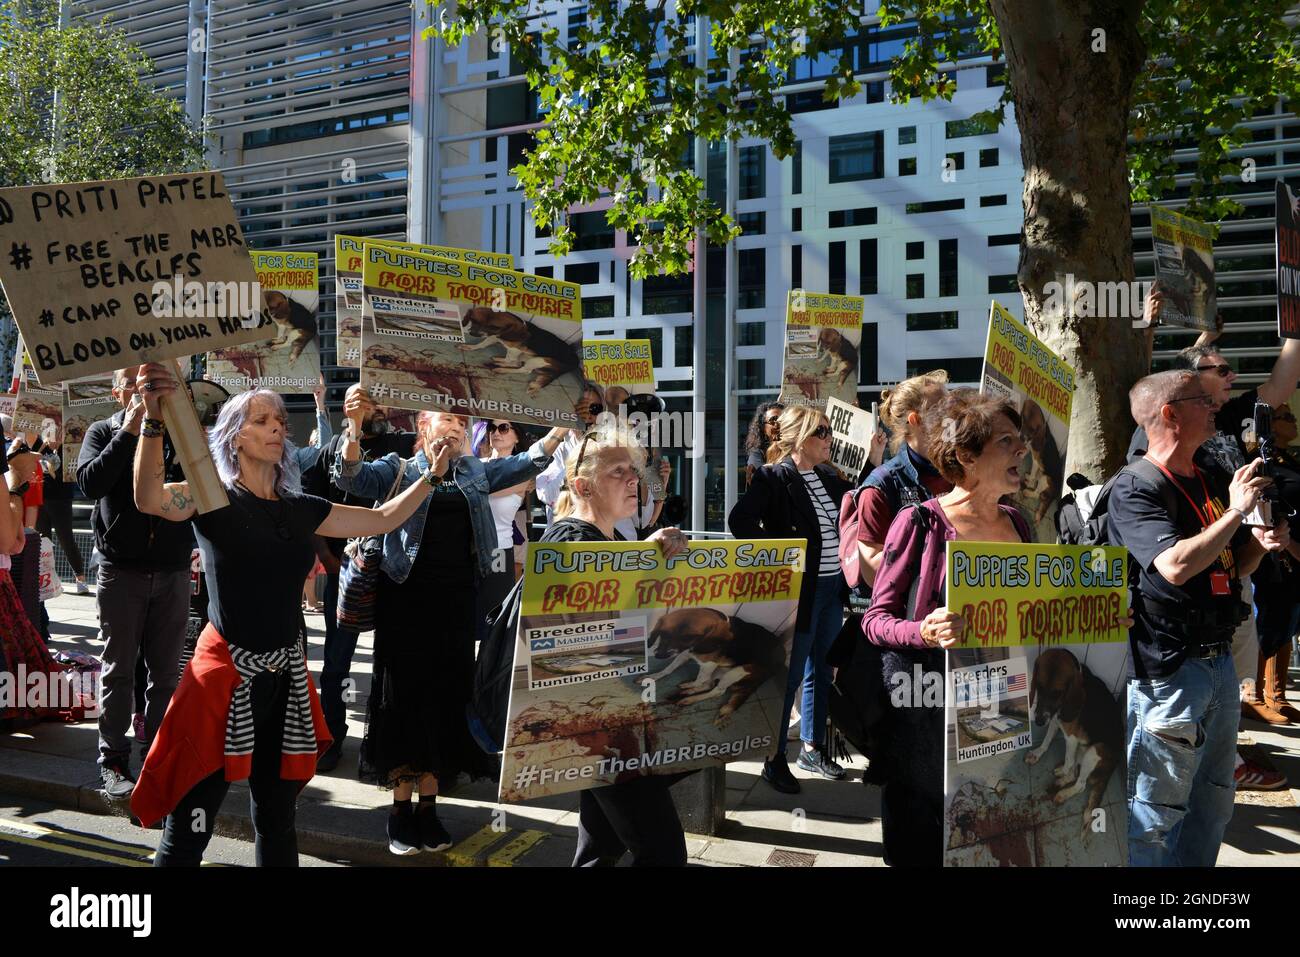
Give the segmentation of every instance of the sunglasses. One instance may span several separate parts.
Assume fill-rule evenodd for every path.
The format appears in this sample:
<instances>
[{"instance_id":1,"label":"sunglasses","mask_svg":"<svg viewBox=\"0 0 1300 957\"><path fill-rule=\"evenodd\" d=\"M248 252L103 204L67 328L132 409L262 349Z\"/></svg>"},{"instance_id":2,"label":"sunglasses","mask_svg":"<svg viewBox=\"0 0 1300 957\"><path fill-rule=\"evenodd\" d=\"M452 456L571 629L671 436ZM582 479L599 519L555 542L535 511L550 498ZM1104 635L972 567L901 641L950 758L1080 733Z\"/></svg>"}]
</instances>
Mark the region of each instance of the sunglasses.
<instances>
[{"instance_id":1,"label":"sunglasses","mask_svg":"<svg viewBox=\"0 0 1300 957\"><path fill-rule=\"evenodd\" d=\"M821 425L811 433L812 436L821 439L827 439L832 436L833 432L830 426L826 425Z\"/></svg>"},{"instance_id":2,"label":"sunglasses","mask_svg":"<svg viewBox=\"0 0 1300 957\"><path fill-rule=\"evenodd\" d=\"M776 426L779 420L779 416L774 416L765 419L764 424L768 426Z\"/></svg>"},{"instance_id":3,"label":"sunglasses","mask_svg":"<svg viewBox=\"0 0 1300 957\"><path fill-rule=\"evenodd\" d=\"M1187 401L1196 401L1207 407L1212 407L1216 404L1214 399L1209 393L1200 393L1195 395L1187 396L1171 400L1166 404L1175 404Z\"/></svg>"},{"instance_id":4,"label":"sunglasses","mask_svg":"<svg viewBox=\"0 0 1300 957\"><path fill-rule=\"evenodd\" d=\"M510 431L513 431L513 425L507 422L494 425L490 424L488 425L486 430L488 434L495 433L503 434Z\"/></svg>"},{"instance_id":5,"label":"sunglasses","mask_svg":"<svg viewBox=\"0 0 1300 957\"><path fill-rule=\"evenodd\" d=\"M1232 367L1228 364L1224 363L1196 367L1196 371L1200 372L1207 371L1215 371L1220 377L1225 378L1232 374Z\"/></svg>"}]
</instances>

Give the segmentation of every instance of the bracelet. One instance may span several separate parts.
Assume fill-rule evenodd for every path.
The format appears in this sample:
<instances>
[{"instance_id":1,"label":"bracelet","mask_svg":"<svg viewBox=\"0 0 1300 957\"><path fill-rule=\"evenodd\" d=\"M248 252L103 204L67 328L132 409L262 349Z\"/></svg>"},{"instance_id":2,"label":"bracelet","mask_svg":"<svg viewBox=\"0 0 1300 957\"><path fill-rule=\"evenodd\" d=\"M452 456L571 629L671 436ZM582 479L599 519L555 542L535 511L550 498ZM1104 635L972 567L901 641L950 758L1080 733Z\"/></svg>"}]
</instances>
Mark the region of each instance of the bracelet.
<instances>
[{"instance_id":1,"label":"bracelet","mask_svg":"<svg viewBox=\"0 0 1300 957\"><path fill-rule=\"evenodd\" d=\"M23 497L29 488L31 482L24 482L19 486L9 489L10 496Z\"/></svg>"},{"instance_id":2,"label":"bracelet","mask_svg":"<svg viewBox=\"0 0 1300 957\"><path fill-rule=\"evenodd\" d=\"M444 481L444 477L440 476L433 472L431 467L423 473L423 480L431 487L435 488L441 485Z\"/></svg>"},{"instance_id":3,"label":"bracelet","mask_svg":"<svg viewBox=\"0 0 1300 957\"><path fill-rule=\"evenodd\" d=\"M164 420L158 419L146 418L143 423L142 431L142 435L146 437L159 437L163 435L166 428Z\"/></svg>"},{"instance_id":4,"label":"bracelet","mask_svg":"<svg viewBox=\"0 0 1300 957\"><path fill-rule=\"evenodd\" d=\"M1247 514L1240 507L1234 506L1229 506L1224 513L1226 516L1229 512L1236 511L1240 516L1242 521L1244 522Z\"/></svg>"}]
</instances>

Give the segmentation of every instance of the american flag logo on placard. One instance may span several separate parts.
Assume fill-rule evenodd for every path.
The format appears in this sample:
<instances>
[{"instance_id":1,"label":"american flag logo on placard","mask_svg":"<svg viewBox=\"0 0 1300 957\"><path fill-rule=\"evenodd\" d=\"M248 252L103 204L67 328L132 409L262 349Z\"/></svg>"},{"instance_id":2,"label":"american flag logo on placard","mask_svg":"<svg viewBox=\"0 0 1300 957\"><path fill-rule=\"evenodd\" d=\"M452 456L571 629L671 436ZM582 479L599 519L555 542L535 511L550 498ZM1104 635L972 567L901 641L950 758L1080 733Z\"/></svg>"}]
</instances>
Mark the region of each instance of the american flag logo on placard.
<instances>
[{"instance_id":1,"label":"american flag logo on placard","mask_svg":"<svg viewBox=\"0 0 1300 957\"><path fill-rule=\"evenodd\" d=\"M616 627L614 631L614 640L617 641L644 638L645 634L645 629L643 625L636 626Z\"/></svg>"},{"instance_id":2,"label":"american flag logo on placard","mask_svg":"<svg viewBox=\"0 0 1300 957\"><path fill-rule=\"evenodd\" d=\"M1011 676L1007 679L1006 688L1008 693L1026 690L1026 674L1022 673L1018 673Z\"/></svg>"}]
</instances>

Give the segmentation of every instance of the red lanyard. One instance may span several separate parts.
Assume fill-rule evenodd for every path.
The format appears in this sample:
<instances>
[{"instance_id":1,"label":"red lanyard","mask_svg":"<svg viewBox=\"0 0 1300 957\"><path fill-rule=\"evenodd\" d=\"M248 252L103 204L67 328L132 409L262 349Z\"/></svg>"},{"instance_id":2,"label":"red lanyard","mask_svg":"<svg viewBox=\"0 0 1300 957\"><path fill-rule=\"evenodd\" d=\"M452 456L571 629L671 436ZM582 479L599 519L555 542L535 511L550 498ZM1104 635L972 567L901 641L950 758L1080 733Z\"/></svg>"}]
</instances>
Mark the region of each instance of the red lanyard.
<instances>
[{"instance_id":1,"label":"red lanyard","mask_svg":"<svg viewBox=\"0 0 1300 957\"><path fill-rule=\"evenodd\" d=\"M1211 498L1203 475L1197 466L1193 465L1194 472L1200 480L1205 496L1205 512L1200 509L1182 485L1165 466L1148 455L1148 459L1168 477L1173 485L1181 492L1194 511L1203 528L1207 528L1214 523L1210 518L1211 512Z\"/></svg>"}]
</instances>

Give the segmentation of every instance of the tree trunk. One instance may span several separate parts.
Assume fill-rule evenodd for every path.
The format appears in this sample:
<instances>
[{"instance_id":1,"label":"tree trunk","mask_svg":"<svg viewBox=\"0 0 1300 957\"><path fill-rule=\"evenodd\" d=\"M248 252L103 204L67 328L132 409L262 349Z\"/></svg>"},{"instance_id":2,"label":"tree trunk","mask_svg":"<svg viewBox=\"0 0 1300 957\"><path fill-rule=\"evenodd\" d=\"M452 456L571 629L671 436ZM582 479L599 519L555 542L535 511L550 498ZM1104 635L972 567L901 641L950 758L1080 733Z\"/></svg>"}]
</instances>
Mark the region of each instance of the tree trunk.
<instances>
[{"instance_id":1,"label":"tree trunk","mask_svg":"<svg viewBox=\"0 0 1300 957\"><path fill-rule=\"evenodd\" d=\"M1150 369L1149 338L1126 316L1101 318L1080 303L1081 284L1134 281L1126 144L1132 88L1146 55L1138 29L1141 0L989 0L1001 34L1020 137L1024 171L1024 235L1017 272L1028 326L1075 369L1076 379L1067 457L1067 472L1078 471L1099 482L1122 465L1133 427L1127 396L1129 388ZM1058 309L1044 286L1054 281L1064 289L1071 274L1077 291L1073 302L1058 294ZM1104 39L1104 52L1093 51Z\"/></svg>"}]
</instances>

